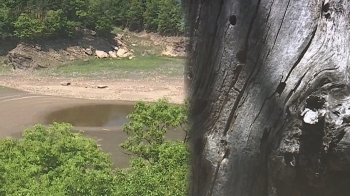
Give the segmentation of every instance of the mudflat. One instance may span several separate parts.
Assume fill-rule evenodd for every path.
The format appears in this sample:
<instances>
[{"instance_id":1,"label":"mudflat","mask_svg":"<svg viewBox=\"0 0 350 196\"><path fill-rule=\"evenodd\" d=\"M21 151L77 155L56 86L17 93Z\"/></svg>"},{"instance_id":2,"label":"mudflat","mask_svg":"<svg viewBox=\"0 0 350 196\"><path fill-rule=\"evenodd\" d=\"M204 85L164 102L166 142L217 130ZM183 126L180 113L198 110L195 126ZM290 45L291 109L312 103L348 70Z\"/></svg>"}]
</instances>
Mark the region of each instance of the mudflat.
<instances>
[{"instance_id":1,"label":"mudflat","mask_svg":"<svg viewBox=\"0 0 350 196\"><path fill-rule=\"evenodd\" d=\"M10 87L29 92L45 95L50 95L66 97L90 99L107 100L138 101L155 101L161 98L168 98L171 103L183 103L185 97L183 77L174 77L170 78L164 77L158 77L148 78L150 77L131 79L103 79L81 78L73 78L43 77L27 74L11 74L9 75L0 75L0 86ZM66 86L61 84L65 83L70 83ZM99 88L100 85L106 88Z\"/></svg>"}]
</instances>

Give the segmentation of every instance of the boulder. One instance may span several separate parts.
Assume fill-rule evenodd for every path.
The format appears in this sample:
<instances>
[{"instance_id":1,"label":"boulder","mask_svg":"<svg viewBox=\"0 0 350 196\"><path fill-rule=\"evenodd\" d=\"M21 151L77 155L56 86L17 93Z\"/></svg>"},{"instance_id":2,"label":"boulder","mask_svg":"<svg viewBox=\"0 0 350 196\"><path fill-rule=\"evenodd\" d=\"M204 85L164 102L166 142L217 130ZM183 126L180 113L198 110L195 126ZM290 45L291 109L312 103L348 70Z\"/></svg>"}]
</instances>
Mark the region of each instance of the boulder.
<instances>
[{"instance_id":1,"label":"boulder","mask_svg":"<svg viewBox=\"0 0 350 196\"><path fill-rule=\"evenodd\" d=\"M7 62L12 65L14 69L27 69L31 68L35 66L35 64L32 59L32 57L28 56L18 53L10 53L7 55L7 59L6 62Z\"/></svg>"},{"instance_id":2,"label":"boulder","mask_svg":"<svg viewBox=\"0 0 350 196\"><path fill-rule=\"evenodd\" d=\"M125 49L119 49L117 52L117 56L123 58L124 58L128 57L132 55L133 54L129 52Z\"/></svg>"},{"instance_id":3,"label":"boulder","mask_svg":"<svg viewBox=\"0 0 350 196\"><path fill-rule=\"evenodd\" d=\"M109 51L108 53L111 58L117 58L117 54L113 51Z\"/></svg>"},{"instance_id":4,"label":"boulder","mask_svg":"<svg viewBox=\"0 0 350 196\"><path fill-rule=\"evenodd\" d=\"M85 54L89 55L90 56L94 55L93 54L93 50L90 48L86 48L85 50Z\"/></svg>"},{"instance_id":5,"label":"boulder","mask_svg":"<svg viewBox=\"0 0 350 196\"><path fill-rule=\"evenodd\" d=\"M97 88L101 89L109 87L106 85L98 85Z\"/></svg>"},{"instance_id":6,"label":"boulder","mask_svg":"<svg viewBox=\"0 0 350 196\"><path fill-rule=\"evenodd\" d=\"M98 58L108 58L109 54L108 56L108 53L105 52L100 50L96 50L95 53Z\"/></svg>"},{"instance_id":7,"label":"boulder","mask_svg":"<svg viewBox=\"0 0 350 196\"><path fill-rule=\"evenodd\" d=\"M112 44L111 48L115 51L118 51L119 47L117 46L113 46Z\"/></svg>"},{"instance_id":8,"label":"boulder","mask_svg":"<svg viewBox=\"0 0 350 196\"><path fill-rule=\"evenodd\" d=\"M61 85L64 86L68 86L72 83L70 82L61 82Z\"/></svg>"}]
</instances>

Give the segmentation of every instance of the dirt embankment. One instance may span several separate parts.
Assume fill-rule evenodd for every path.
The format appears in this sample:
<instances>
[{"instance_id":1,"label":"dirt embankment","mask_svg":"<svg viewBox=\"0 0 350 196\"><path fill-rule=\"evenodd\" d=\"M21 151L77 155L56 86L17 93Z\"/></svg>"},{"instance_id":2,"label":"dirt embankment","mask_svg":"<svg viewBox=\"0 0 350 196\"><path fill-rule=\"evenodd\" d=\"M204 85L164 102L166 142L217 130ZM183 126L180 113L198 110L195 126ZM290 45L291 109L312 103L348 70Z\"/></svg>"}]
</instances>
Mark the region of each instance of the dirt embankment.
<instances>
[{"instance_id":1,"label":"dirt embankment","mask_svg":"<svg viewBox=\"0 0 350 196\"><path fill-rule=\"evenodd\" d=\"M100 80L92 78L70 78L72 79L45 76L41 77L31 73L28 69L39 68L56 67L78 59L87 60L90 58L97 58L97 51L101 51L107 53L109 58L113 58L110 52L114 50L117 59L122 57L118 57L118 51L123 50L137 56L142 55L186 56L186 45L189 39L182 37L163 37L159 35L144 32L138 33L134 33L123 31L108 38L104 37L100 37L91 32L87 32L83 38L71 40L66 39L54 40L46 40L45 42L21 43L16 40L0 40L2 58L6 64L5 66L12 66L17 70L8 74L0 74L0 85L10 87L41 94L90 99L119 100L138 101L138 100L153 101L164 97L169 98L172 103L183 103L185 97L183 79L181 76L170 79L160 76L151 78L129 79L108 79ZM126 58L132 59L129 54ZM69 85L61 85L64 83L69 83ZM2 47L4 45L9 47Z\"/></svg>"},{"instance_id":2,"label":"dirt embankment","mask_svg":"<svg viewBox=\"0 0 350 196\"><path fill-rule=\"evenodd\" d=\"M147 33L143 32L139 33L132 33L127 31L106 37L101 37L92 31L86 31L83 37L76 39L64 39L50 40L31 42L20 42L15 39L11 42L4 40L0 41L0 45L8 45L9 47L2 49L5 51L0 51L2 55L7 55L4 59L4 64L11 66L15 69L19 69L44 68L58 66L78 59L87 60L90 58L117 58L115 59L126 58L132 59L136 55L159 55L175 57L186 57L186 46L188 42L188 39L184 37L164 37L157 34Z\"/></svg>"}]
</instances>

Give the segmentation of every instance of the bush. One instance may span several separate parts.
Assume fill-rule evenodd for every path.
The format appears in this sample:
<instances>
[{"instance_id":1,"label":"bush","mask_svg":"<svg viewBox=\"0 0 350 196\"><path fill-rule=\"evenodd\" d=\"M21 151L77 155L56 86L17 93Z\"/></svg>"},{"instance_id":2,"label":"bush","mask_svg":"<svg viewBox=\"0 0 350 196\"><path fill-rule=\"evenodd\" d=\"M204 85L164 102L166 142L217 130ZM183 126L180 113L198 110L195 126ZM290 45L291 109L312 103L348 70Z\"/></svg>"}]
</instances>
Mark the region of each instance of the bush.
<instances>
[{"instance_id":1,"label":"bush","mask_svg":"<svg viewBox=\"0 0 350 196\"><path fill-rule=\"evenodd\" d=\"M165 139L165 134L168 130L181 127L187 133L188 130L184 127L187 123L187 106L177 105L172 105L165 99L161 99L154 103L149 104L142 102L137 103L133 112L127 117L132 121L123 127L123 131L129 135L128 139L121 146L131 152L136 157L131 160L131 168L124 170L117 170L116 177L116 184L118 185L116 191L117 195L144 195L165 196L163 195L180 196L187 195L188 186L188 180L187 176L189 171L189 150L187 144L187 137L182 141L169 141Z\"/></svg>"},{"instance_id":2,"label":"bush","mask_svg":"<svg viewBox=\"0 0 350 196\"><path fill-rule=\"evenodd\" d=\"M42 36L45 28L45 24L40 20L32 17L28 14L22 13L14 24L15 30L15 35L19 37L20 38L25 38L34 39L40 36Z\"/></svg>"},{"instance_id":3,"label":"bush","mask_svg":"<svg viewBox=\"0 0 350 196\"><path fill-rule=\"evenodd\" d=\"M115 178L115 183L117 184L116 195L122 196L137 195L169 196L182 196L187 195L188 185L189 157L189 152L185 143L181 142L166 142L158 146L159 160L157 163L151 163L145 159L139 158L132 159L130 168L126 170L117 170Z\"/></svg>"},{"instance_id":4,"label":"bush","mask_svg":"<svg viewBox=\"0 0 350 196\"><path fill-rule=\"evenodd\" d=\"M0 193L4 193L4 195L52 195L53 192L56 195L111 195L114 191L113 179L111 167L112 164L107 154L103 153L94 140L86 138L78 133L72 133L72 126L68 124L59 124L55 123L46 129L43 125L38 125L33 129L29 129L24 132L23 138L18 140L12 139L8 139L0 141L0 158L2 165L1 175L3 179L3 183L1 183Z\"/></svg>"},{"instance_id":5,"label":"bush","mask_svg":"<svg viewBox=\"0 0 350 196\"><path fill-rule=\"evenodd\" d=\"M188 129L183 128L187 122L187 107L179 105L171 105L166 99L162 99L152 104L148 104L144 102L139 102L135 105L135 109L128 117L131 121L131 122L123 126L123 131L128 134L128 138L121 146L136 156L153 162L157 162L159 158L159 146L165 142L165 133L170 129L180 128L187 133Z\"/></svg>"},{"instance_id":6,"label":"bush","mask_svg":"<svg viewBox=\"0 0 350 196\"><path fill-rule=\"evenodd\" d=\"M49 37L52 36L61 36L70 30L66 29L68 28L67 22L67 18L64 15L64 14L63 10L59 9L60 10L52 11L54 10L49 10L46 14L45 19L44 17L45 31L45 35Z\"/></svg>"}]
</instances>

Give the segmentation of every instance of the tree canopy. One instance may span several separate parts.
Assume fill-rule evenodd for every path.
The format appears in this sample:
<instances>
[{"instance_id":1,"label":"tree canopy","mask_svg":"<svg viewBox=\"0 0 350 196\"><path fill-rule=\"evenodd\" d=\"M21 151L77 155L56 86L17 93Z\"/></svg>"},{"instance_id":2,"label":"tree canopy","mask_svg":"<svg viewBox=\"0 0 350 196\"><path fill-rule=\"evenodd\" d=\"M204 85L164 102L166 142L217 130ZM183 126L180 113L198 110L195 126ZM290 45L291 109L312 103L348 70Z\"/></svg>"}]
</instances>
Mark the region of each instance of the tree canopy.
<instances>
[{"instance_id":1,"label":"tree canopy","mask_svg":"<svg viewBox=\"0 0 350 196\"><path fill-rule=\"evenodd\" d=\"M32 0L28 1L14 0L0 0L0 36L16 36L23 39L33 39L47 37L64 37L73 36L80 32L79 30L86 28L94 30L102 34L106 33L110 33L115 26L125 27L135 31L139 31L143 30L162 33L168 35L176 35L184 32L184 19L180 4L177 0L103 0L99 1L89 0L59 0L55 1L49 0Z\"/></svg>"}]
</instances>

